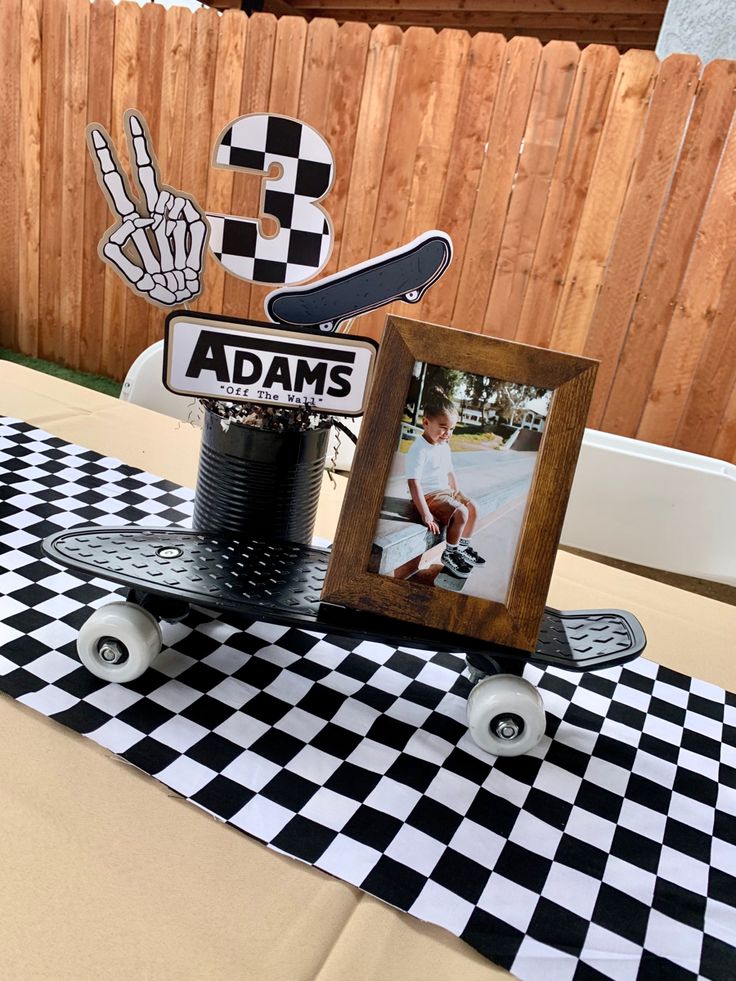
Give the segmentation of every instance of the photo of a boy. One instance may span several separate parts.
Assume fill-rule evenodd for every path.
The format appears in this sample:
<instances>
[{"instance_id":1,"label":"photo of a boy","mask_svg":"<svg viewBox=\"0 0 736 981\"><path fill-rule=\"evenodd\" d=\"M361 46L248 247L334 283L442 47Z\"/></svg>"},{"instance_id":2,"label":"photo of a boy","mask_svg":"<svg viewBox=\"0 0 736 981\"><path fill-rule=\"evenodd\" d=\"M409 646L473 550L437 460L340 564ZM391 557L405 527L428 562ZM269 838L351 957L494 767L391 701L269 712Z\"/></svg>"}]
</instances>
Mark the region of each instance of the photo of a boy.
<instances>
[{"instance_id":1,"label":"photo of a boy","mask_svg":"<svg viewBox=\"0 0 736 981\"><path fill-rule=\"evenodd\" d=\"M424 362L415 362L407 390L395 448L384 487L380 513L375 527L370 558L371 571L433 589L448 590L502 603L506 600L513 573L525 511L541 447L552 390Z\"/></svg>"},{"instance_id":2,"label":"photo of a boy","mask_svg":"<svg viewBox=\"0 0 736 981\"><path fill-rule=\"evenodd\" d=\"M453 464L449 442L459 418L458 410L454 402L440 389L436 388L425 401L422 410L422 435L414 440L406 455L405 470L410 496L423 524L435 535L445 530L446 544L440 560L447 573L466 580L475 566L484 565L486 560L470 544L478 515L477 504L459 488Z\"/></svg>"}]
</instances>

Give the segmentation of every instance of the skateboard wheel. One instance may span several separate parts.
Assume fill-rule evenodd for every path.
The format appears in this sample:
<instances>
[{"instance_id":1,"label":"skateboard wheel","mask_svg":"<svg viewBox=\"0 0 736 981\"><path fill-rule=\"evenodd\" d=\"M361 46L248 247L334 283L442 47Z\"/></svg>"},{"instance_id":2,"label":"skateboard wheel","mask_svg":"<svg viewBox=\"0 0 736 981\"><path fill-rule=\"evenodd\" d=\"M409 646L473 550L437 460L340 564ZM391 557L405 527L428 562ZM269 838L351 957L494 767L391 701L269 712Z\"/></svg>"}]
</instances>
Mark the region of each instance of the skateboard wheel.
<instances>
[{"instance_id":1,"label":"skateboard wheel","mask_svg":"<svg viewBox=\"0 0 736 981\"><path fill-rule=\"evenodd\" d=\"M107 682L125 683L135 680L145 672L161 649L162 641L159 624L150 612L135 604L124 602L114 602L96 610L82 626L77 639L77 652L82 663L93 675Z\"/></svg>"},{"instance_id":2,"label":"skateboard wheel","mask_svg":"<svg viewBox=\"0 0 736 981\"><path fill-rule=\"evenodd\" d=\"M468 721L470 734L480 748L496 756L515 756L524 754L534 748L544 735L546 722L543 701L537 689L524 679L508 674L500 674L485 678L472 689L468 699Z\"/></svg>"}]
</instances>

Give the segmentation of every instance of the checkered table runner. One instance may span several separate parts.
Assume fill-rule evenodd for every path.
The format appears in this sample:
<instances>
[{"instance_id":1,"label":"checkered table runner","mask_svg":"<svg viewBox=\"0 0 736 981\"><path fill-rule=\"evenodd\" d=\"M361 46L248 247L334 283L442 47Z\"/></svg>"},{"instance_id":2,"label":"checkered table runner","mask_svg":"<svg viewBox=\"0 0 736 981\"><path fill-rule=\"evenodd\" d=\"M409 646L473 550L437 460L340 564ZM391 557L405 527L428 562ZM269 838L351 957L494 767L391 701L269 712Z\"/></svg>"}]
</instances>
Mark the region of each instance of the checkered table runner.
<instances>
[{"instance_id":1,"label":"checkered table runner","mask_svg":"<svg viewBox=\"0 0 736 981\"><path fill-rule=\"evenodd\" d=\"M183 624L163 625L164 651L143 678L124 686L100 682L82 668L75 656L76 633L92 609L110 601L116 586L59 569L41 557L39 541L51 532L82 523L188 526L193 493L20 423L0 420L0 690L121 755L195 803L276 849L318 867L424 920L440 924L522 979L736 979L736 697L641 658L626 666L584 675L528 668L526 676L543 690L548 730L541 744L526 757L496 760L475 747L465 728L465 703L470 686L461 655L434 654L257 622L238 626L195 609Z\"/></svg>"}]
</instances>

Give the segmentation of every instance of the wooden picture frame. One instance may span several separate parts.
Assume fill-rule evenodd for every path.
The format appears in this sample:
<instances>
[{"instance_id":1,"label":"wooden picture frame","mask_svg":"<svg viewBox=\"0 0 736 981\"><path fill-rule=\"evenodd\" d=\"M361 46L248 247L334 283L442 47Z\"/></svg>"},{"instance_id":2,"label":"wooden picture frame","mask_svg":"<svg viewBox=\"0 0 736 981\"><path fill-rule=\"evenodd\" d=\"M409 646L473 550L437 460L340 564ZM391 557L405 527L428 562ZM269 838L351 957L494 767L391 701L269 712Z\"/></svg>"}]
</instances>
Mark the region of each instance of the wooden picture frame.
<instances>
[{"instance_id":1,"label":"wooden picture frame","mask_svg":"<svg viewBox=\"0 0 736 981\"><path fill-rule=\"evenodd\" d=\"M598 361L390 315L387 321L359 442L337 531L322 595L322 600L525 651L535 650L565 512L594 385ZM411 379L417 362L553 391L525 507L505 601L499 602L436 588L372 571L373 543L394 454L397 447Z\"/></svg>"}]
</instances>

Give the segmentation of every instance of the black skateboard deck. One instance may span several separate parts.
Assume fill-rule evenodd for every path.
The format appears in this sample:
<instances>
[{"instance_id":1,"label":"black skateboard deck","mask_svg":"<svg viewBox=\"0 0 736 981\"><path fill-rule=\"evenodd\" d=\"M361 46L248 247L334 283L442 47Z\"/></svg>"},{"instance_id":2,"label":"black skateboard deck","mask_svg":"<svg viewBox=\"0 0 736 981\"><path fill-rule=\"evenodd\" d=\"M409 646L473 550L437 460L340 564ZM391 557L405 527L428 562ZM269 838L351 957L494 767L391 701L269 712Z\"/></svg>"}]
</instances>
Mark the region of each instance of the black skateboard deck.
<instances>
[{"instance_id":1,"label":"black skateboard deck","mask_svg":"<svg viewBox=\"0 0 736 981\"><path fill-rule=\"evenodd\" d=\"M274 291L266 298L266 313L273 321L284 326L317 328L325 332L335 332L343 322L397 300L416 303L447 268L453 254L449 236L435 234L413 242L386 255L348 269L303 288L286 288Z\"/></svg>"},{"instance_id":2,"label":"black skateboard deck","mask_svg":"<svg viewBox=\"0 0 736 981\"><path fill-rule=\"evenodd\" d=\"M45 555L61 565L126 586L156 614L166 620L166 605L175 602L221 611L252 620L258 619L329 633L342 634L425 649L467 653L469 662L481 667L483 657L516 660L582 671L622 664L639 655L647 643L641 626L630 613L612 610L562 612L548 608L544 613L536 651L530 654L453 634L324 603L319 599L329 560L329 551L297 544L220 538L177 529L101 528L97 526L86 526L53 534L42 543Z\"/></svg>"}]
</instances>

